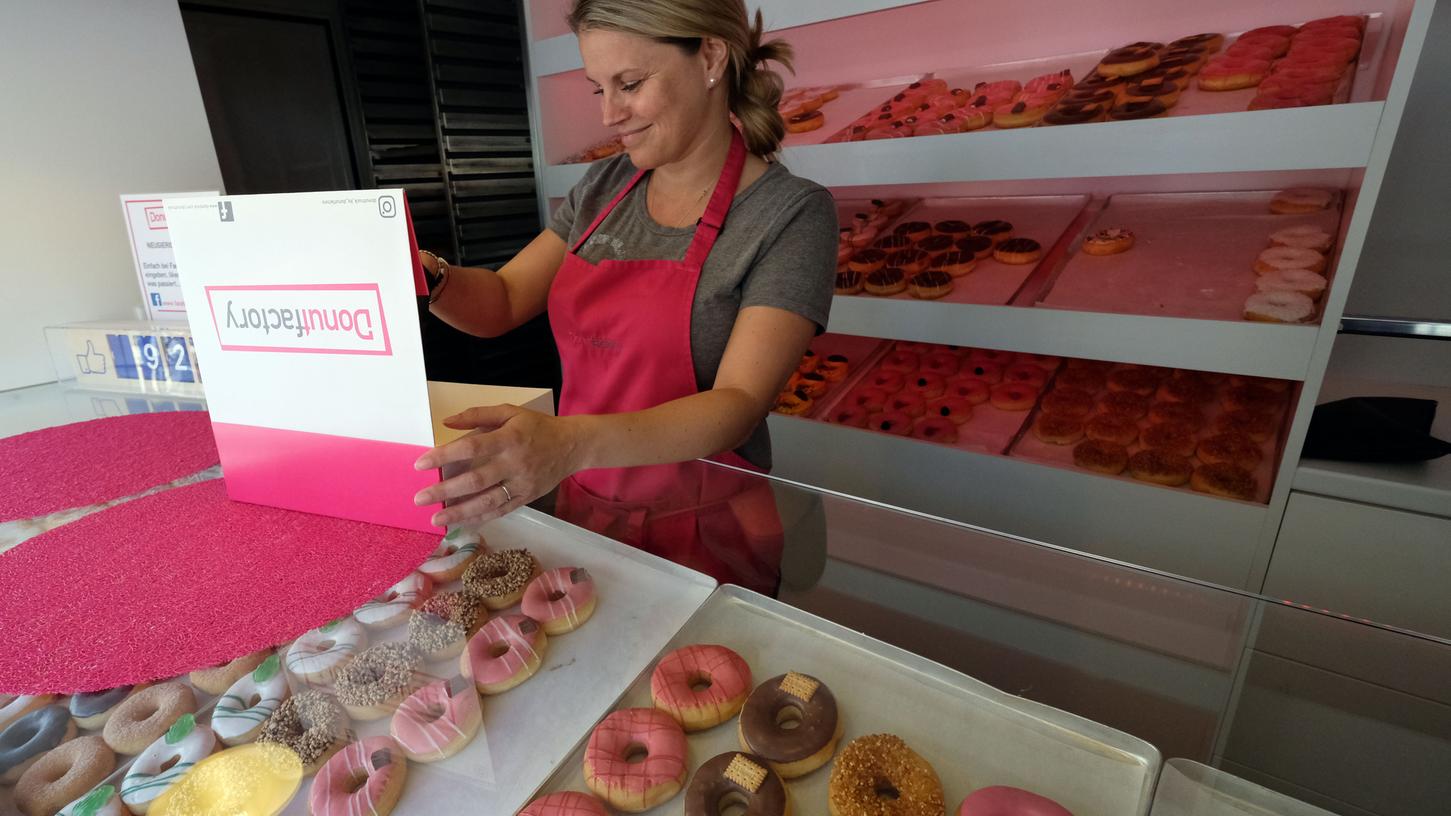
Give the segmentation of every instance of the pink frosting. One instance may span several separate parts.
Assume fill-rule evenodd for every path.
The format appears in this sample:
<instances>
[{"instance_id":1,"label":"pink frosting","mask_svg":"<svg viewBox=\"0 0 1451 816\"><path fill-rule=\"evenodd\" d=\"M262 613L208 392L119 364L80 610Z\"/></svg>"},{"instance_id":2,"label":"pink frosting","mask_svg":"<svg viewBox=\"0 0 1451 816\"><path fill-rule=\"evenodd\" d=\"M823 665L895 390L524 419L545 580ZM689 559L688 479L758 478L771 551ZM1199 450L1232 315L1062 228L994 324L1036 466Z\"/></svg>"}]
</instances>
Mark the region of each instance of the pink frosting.
<instances>
[{"instance_id":1,"label":"pink frosting","mask_svg":"<svg viewBox=\"0 0 1451 816\"><path fill-rule=\"evenodd\" d=\"M385 736L374 736L349 744L325 763L318 773L311 788L310 803L311 812L320 816L352 816L376 813L376 804L382 800L384 791L396 774L406 773L406 759L392 738ZM359 772L367 774L367 782L355 792L349 793L352 781Z\"/></svg>"},{"instance_id":2,"label":"pink frosting","mask_svg":"<svg viewBox=\"0 0 1451 816\"><path fill-rule=\"evenodd\" d=\"M750 668L740 656L726 647L715 645L691 645L675 650L663 658L652 673L651 683L652 697L662 706L672 711L713 706L722 706L730 701L742 698L752 689ZM710 679L710 687L697 692L692 687L694 680L702 677Z\"/></svg>"},{"instance_id":3,"label":"pink frosting","mask_svg":"<svg viewBox=\"0 0 1451 816\"><path fill-rule=\"evenodd\" d=\"M584 762L587 781L593 778L592 789L618 790L640 793L672 781L683 784L687 771L687 750L685 734L680 725L665 712L652 708L632 708L614 711L596 726L587 744ZM643 746L647 754L642 762L628 762L628 752L632 745Z\"/></svg>"},{"instance_id":4,"label":"pink frosting","mask_svg":"<svg viewBox=\"0 0 1451 816\"><path fill-rule=\"evenodd\" d=\"M1052 800L1026 790L1007 786L990 786L976 791L966 797L959 808L958 816L1073 816L1070 812Z\"/></svg>"},{"instance_id":5,"label":"pink frosting","mask_svg":"<svg viewBox=\"0 0 1451 816\"><path fill-rule=\"evenodd\" d=\"M536 577L528 586L522 599L521 609L525 615L537 621L546 622L562 619L566 620L573 629L583 623L577 611L592 602L595 596L595 584L586 570L575 567L564 567L547 571ZM550 594L562 594L558 600L550 600Z\"/></svg>"},{"instance_id":6,"label":"pink frosting","mask_svg":"<svg viewBox=\"0 0 1451 816\"><path fill-rule=\"evenodd\" d=\"M469 642L467 656L472 675L478 683L491 685L499 683L530 669L529 663L542 660L543 628L533 619L519 613L491 619ZM508 650L498 657L491 657L491 649L497 644L504 644Z\"/></svg>"},{"instance_id":7,"label":"pink frosting","mask_svg":"<svg viewBox=\"0 0 1451 816\"><path fill-rule=\"evenodd\" d=\"M518 816L609 816L608 812L600 802L592 796L579 792L570 791L550 794L535 800L527 805L519 812Z\"/></svg>"},{"instance_id":8,"label":"pink frosting","mask_svg":"<svg viewBox=\"0 0 1451 816\"><path fill-rule=\"evenodd\" d=\"M479 697L473 683L464 678L455 677L452 684L447 680L440 680L420 688L401 703L391 722L391 735L410 755L425 756L442 754L446 747L461 739L467 740L472 736L470 726L476 725L481 716Z\"/></svg>"}]
</instances>

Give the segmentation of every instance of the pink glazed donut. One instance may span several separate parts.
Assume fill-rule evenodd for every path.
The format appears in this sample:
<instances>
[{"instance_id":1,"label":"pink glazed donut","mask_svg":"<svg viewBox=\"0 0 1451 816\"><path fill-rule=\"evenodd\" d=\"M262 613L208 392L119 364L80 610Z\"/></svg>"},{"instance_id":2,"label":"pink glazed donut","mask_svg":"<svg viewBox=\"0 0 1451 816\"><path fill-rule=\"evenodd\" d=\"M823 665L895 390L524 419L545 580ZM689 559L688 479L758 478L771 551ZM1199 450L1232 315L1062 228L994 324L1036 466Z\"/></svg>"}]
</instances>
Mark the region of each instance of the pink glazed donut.
<instances>
[{"instance_id":1,"label":"pink glazed donut","mask_svg":"<svg viewBox=\"0 0 1451 816\"><path fill-rule=\"evenodd\" d=\"M594 612L597 598L594 581L585 569L577 567L564 567L543 572L529 584L522 599L522 613L541 623L547 635L552 636L568 633L583 625Z\"/></svg>"},{"instance_id":2,"label":"pink glazed donut","mask_svg":"<svg viewBox=\"0 0 1451 816\"><path fill-rule=\"evenodd\" d=\"M738 654L724 646L703 644L682 647L666 655L656 666L651 676L651 695L655 706L669 714L688 732L701 731L715 726L733 717L740 711L753 687L750 668Z\"/></svg>"},{"instance_id":3,"label":"pink glazed donut","mask_svg":"<svg viewBox=\"0 0 1451 816\"><path fill-rule=\"evenodd\" d=\"M385 736L373 736L351 743L332 757L322 766L313 782L309 798L310 812L316 816L353 816L357 814L384 816L391 813L401 794L407 773L407 761L392 738Z\"/></svg>"},{"instance_id":4,"label":"pink glazed donut","mask_svg":"<svg viewBox=\"0 0 1451 816\"><path fill-rule=\"evenodd\" d=\"M587 794L572 791L549 794L531 802L518 812L518 816L609 816L608 812L596 798Z\"/></svg>"},{"instance_id":5,"label":"pink glazed donut","mask_svg":"<svg viewBox=\"0 0 1451 816\"><path fill-rule=\"evenodd\" d=\"M960 805L957 816L1073 816L1070 812L1052 800L1026 790L1007 786L989 786L969 794Z\"/></svg>"},{"instance_id":6,"label":"pink glazed donut","mask_svg":"<svg viewBox=\"0 0 1451 816\"><path fill-rule=\"evenodd\" d=\"M492 619L471 638L460 662L463 675L472 678L480 692L487 695L500 694L524 682L540 668L547 643L545 632L538 622L524 615L514 614Z\"/></svg>"},{"instance_id":7,"label":"pink glazed donut","mask_svg":"<svg viewBox=\"0 0 1451 816\"><path fill-rule=\"evenodd\" d=\"M584 774L587 787L617 809L632 812L647 810L677 794L685 782L688 770L686 736L680 725L668 714L656 708L632 708L614 711L596 726L587 743L584 761Z\"/></svg>"}]
</instances>

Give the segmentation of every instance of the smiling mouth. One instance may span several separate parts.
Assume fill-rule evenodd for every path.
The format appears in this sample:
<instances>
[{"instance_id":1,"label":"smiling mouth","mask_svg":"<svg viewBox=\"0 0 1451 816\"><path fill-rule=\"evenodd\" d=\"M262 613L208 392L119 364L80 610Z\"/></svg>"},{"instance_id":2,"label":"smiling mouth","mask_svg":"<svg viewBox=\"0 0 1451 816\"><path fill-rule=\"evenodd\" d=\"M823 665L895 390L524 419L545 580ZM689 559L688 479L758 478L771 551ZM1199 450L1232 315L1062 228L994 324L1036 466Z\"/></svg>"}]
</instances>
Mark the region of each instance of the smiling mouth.
<instances>
[{"instance_id":1,"label":"smiling mouth","mask_svg":"<svg viewBox=\"0 0 1451 816\"><path fill-rule=\"evenodd\" d=\"M646 131L651 126L647 126L621 134L620 137L621 141L627 144L634 140Z\"/></svg>"}]
</instances>

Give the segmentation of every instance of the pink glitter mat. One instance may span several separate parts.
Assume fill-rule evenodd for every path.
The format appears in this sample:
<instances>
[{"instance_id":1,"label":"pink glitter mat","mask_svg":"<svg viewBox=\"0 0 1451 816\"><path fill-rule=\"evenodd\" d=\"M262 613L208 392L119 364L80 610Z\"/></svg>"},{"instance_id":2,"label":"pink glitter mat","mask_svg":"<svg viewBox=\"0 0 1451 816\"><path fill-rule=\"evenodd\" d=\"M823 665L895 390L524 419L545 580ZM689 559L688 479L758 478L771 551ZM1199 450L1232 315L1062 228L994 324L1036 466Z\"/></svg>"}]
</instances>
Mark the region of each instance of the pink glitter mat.
<instances>
[{"instance_id":1,"label":"pink glitter mat","mask_svg":"<svg viewBox=\"0 0 1451 816\"><path fill-rule=\"evenodd\" d=\"M0 439L0 522L31 518L129 496L211 467L219 462L207 412L168 412L112 417L54 427Z\"/></svg>"},{"instance_id":2,"label":"pink glitter mat","mask_svg":"<svg viewBox=\"0 0 1451 816\"><path fill-rule=\"evenodd\" d=\"M172 677L293 639L310 628L349 613L408 573L432 553L439 539L433 535L228 500L221 479L166 491L109 508L35 537L0 557L0 693L60 693L96 690Z\"/></svg>"}]
</instances>

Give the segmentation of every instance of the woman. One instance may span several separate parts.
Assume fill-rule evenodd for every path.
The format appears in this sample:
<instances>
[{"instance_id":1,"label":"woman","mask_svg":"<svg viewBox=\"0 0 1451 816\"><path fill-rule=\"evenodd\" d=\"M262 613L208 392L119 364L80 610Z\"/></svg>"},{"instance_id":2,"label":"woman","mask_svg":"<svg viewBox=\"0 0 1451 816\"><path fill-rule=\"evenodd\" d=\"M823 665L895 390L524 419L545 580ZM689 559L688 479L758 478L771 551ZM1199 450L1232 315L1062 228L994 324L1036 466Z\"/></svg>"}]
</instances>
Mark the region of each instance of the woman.
<instances>
[{"instance_id":1,"label":"woman","mask_svg":"<svg viewBox=\"0 0 1451 816\"><path fill-rule=\"evenodd\" d=\"M438 525L500 516L562 485L559 500L567 511L662 515L678 511L653 505L662 494L693 493L696 503L717 502L732 488L691 482L683 492L678 469L635 469L708 457L745 468L769 469L771 452L764 419L815 332L824 328L832 294L837 224L830 193L770 162L785 131L776 109L783 83L762 64L768 59L790 67L791 50L779 39L762 44L762 17L750 25L742 0L576 0L569 17L606 126L621 137L627 153L593 164L541 234L499 271L450 268L424 253L434 314L464 331L489 337L508 331L548 308L564 371L558 418L507 406L474 408L448 420L449 426L482 431L433 450L418 460L420 470L480 457L479 467L419 492L417 503L455 502L433 517Z\"/></svg>"}]
</instances>

